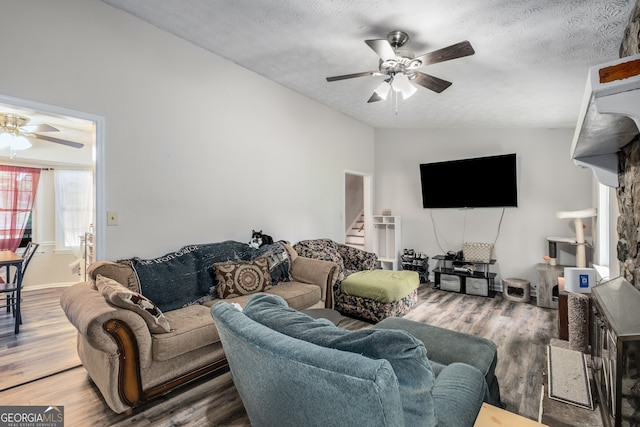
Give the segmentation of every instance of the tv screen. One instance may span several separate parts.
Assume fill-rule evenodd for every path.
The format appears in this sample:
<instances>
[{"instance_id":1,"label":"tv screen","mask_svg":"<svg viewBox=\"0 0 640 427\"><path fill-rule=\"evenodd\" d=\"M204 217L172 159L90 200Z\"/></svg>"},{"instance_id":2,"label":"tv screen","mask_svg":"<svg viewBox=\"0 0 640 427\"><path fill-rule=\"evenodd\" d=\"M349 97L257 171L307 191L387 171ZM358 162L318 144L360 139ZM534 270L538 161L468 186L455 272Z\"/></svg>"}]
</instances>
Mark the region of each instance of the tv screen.
<instances>
[{"instance_id":1,"label":"tv screen","mask_svg":"<svg viewBox=\"0 0 640 427\"><path fill-rule=\"evenodd\" d=\"M420 170L423 208L468 208L491 207L517 207L517 187L516 158L515 154L493 156L420 164Z\"/></svg>"}]
</instances>

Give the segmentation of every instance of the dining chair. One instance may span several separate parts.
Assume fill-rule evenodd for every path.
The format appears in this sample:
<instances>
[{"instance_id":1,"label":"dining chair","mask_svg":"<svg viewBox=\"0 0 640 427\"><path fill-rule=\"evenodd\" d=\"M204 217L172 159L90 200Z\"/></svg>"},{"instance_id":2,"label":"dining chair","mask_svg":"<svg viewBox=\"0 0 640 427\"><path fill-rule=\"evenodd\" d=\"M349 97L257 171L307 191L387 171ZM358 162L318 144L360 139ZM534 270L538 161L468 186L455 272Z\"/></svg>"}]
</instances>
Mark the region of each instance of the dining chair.
<instances>
[{"instance_id":1,"label":"dining chair","mask_svg":"<svg viewBox=\"0 0 640 427\"><path fill-rule=\"evenodd\" d=\"M16 306L22 302L17 300L18 280L17 270L13 275L13 279L9 280L10 273L8 270L7 275L7 279L0 277L0 293L6 293L6 308L8 313L13 309L14 318L16 311ZM23 279L28 266L32 258L39 246L37 243L29 242L22 253L21 256L23 260L20 267ZM22 316L15 321L22 324ZM20 285L22 288L22 283Z\"/></svg>"}]
</instances>

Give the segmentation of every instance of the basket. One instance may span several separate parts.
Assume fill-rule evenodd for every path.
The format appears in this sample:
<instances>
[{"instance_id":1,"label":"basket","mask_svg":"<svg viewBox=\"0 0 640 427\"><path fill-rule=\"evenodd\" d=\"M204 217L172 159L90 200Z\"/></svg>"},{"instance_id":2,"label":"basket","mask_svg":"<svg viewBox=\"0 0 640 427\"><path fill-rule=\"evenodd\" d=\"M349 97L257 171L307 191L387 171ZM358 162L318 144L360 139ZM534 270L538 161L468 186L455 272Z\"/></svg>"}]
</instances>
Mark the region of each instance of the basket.
<instances>
[{"instance_id":1,"label":"basket","mask_svg":"<svg viewBox=\"0 0 640 427\"><path fill-rule=\"evenodd\" d=\"M491 259L493 247L494 245L491 243L468 243L463 243L463 256L465 261L482 262L489 263Z\"/></svg>"}]
</instances>

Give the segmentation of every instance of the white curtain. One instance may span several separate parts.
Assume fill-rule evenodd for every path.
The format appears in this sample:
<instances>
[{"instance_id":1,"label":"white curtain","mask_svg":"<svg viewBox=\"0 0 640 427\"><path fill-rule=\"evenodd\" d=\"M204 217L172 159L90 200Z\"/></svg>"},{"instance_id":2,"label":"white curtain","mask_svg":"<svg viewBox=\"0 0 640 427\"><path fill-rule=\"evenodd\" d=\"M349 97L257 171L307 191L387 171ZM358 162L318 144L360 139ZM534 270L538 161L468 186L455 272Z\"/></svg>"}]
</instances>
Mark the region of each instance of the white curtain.
<instances>
[{"instance_id":1,"label":"white curtain","mask_svg":"<svg viewBox=\"0 0 640 427\"><path fill-rule=\"evenodd\" d=\"M84 170L64 170L54 169L54 177L57 223L56 248L60 250L71 250L77 259L69 266L76 272L83 256L81 243L85 233L90 231L94 215L93 172Z\"/></svg>"}]
</instances>

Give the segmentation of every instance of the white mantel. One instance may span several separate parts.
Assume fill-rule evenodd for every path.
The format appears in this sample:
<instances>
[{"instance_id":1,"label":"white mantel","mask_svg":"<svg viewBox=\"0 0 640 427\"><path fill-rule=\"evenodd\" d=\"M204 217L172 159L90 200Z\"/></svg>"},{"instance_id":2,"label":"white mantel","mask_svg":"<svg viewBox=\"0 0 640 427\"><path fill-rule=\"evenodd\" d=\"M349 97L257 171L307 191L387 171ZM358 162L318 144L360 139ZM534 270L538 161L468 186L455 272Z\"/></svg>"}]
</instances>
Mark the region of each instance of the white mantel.
<instances>
[{"instance_id":1,"label":"white mantel","mask_svg":"<svg viewBox=\"0 0 640 427\"><path fill-rule=\"evenodd\" d=\"M618 187L618 161L617 152L634 138L640 128L640 54L619 59L590 68L584 97L571 149L571 157L577 165L591 168L600 182L611 187Z\"/></svg>"}]
</instances>

